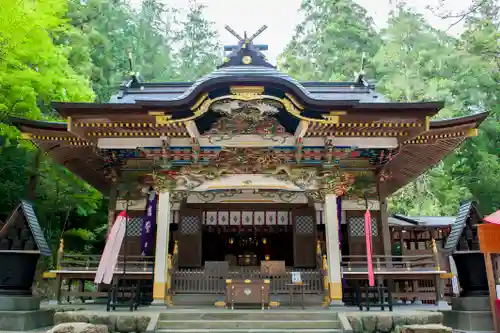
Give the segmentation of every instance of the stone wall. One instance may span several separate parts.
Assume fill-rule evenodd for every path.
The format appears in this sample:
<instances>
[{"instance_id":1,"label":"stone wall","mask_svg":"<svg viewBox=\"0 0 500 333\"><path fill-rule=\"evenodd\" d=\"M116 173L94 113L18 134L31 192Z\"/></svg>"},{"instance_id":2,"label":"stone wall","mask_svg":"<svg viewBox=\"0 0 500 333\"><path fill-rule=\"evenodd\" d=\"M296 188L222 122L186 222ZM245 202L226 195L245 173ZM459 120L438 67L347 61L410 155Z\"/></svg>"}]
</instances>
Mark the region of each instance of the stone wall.
<instances>
[{"instance_id":1,"label":"stone wall","mask_svg":"<svg viewBox=\"0 0 500 333\"><path fill-rule=\"evenodd\" d=\"M98 325L106 325L109 333L122 333L137 332L141 333L146 331L151 318L148 316L141 315L136 313L115 315L111 314L101 314L83 313L79 311L67 311L63 312L57 312L54 316L54 325L65 323L86 323Z\"/></svg>"},{"instance_id":2,"label":"stone wall","mask_svg":"<svg viewBox=\"0 0 500 333\"><path fill-rule=\"evenodd\" d=\"M400 328L409 325L443 324L443 314L439 312L423 312L419 313L415 312L407 313L408 314L402 313L389 312L385 313L377 312L348 312L346 316L354 333L378 333L401 332Z\"/></svg>"}]
</instances>

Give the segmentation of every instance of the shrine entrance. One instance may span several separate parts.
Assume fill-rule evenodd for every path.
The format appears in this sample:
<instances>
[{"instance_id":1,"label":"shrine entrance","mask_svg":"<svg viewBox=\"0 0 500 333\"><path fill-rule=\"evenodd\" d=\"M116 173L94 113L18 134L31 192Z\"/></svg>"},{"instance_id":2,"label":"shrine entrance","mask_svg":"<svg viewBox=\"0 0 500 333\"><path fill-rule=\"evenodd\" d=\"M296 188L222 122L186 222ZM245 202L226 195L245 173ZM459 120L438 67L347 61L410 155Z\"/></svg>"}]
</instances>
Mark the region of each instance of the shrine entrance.
<instances>
[{"instance_id":1,"label":"shrine entrance","mask_svg":"<svg viewBox=\"0 0 500 333\"><path fill-rule=\"evenodd\" d=\"M202 261L227 261L230 266L260 266L261 262L267 260L275 260L284 261L286 266L294 266L293 245L293 230L288 226L276 226L272 228L265 226L249 226L242 228L227 226L211 227L213 226L204 226L203 231L202 240L203 246Z\"/></svg>"},{"instance_id":2,"label":"shrine entrance","mask_svg":"<svg viewBox=\"0 0 500 333\"><path fill-rule=\"evenodd\" d=\"M227 261L230 266L252 266L259 267L262 261L276 260L285 262L286 267L307 268L316 268L317 217L315 208L304 204L244 204L240 205L232 204L186 204L179 212L179 225L174 236L179 245L179 255L178 264L179 268L199 268L204 266L207 261Z\"/></svg>"}]
</instances>

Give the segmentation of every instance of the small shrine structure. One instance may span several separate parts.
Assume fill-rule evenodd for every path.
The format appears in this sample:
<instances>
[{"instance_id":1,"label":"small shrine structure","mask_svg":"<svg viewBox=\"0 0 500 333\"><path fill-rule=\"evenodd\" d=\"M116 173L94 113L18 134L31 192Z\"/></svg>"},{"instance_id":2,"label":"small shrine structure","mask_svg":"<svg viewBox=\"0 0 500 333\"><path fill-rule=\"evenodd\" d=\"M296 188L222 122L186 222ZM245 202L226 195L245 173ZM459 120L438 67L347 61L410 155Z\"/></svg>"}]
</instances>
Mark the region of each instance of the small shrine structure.
<instances>
[{"instance_id":1,"label":"small shrine structure","mask_svg":"<svg viewBox=\"0 0 500 333\"><path fill-rule=\"evenodd\" d=\"M108 103L53 103L54 109L66 122L36 121L16 118L11 121L22 131L24 138L31 140L56 161L110 198L110 224L120 210L127 208L130 215L127 252L132 256L141 256L141 225L146 205L146 194L151 187L158 193L155 249L151 265L137 264L139 270L154 276L153 299L166 302L169 294L217 292L203 283L183 283L184 279L207 279L202 273L209 262L228 261L230 267L246 268L249 275L265 261L281 261L288 272L298 269L309 282L306 293L317 294L327 289L327 302L342 303L347 288L342 279L367 279L364 211L370 210L372 218L373 261L379 278L387 278L386 271L395 279L433 279L441 273L434 263L424 266L392 254L387 208L388 197L440 161L468 138L477 135L478 127L488 114L483 113L452 119L433 120L445 104L440 101L412 102L388 102L361 73L351 82L299 82L269 63L262 52L265 46L254 44L254 36L240 39L215 71L193 82L146 83L134 75ZM96 265L88 264L79 270L92 271ZM127 199L119 188L127 183ZM60 265L59 273L70 269Z\"/></svg>"}]
</instances>

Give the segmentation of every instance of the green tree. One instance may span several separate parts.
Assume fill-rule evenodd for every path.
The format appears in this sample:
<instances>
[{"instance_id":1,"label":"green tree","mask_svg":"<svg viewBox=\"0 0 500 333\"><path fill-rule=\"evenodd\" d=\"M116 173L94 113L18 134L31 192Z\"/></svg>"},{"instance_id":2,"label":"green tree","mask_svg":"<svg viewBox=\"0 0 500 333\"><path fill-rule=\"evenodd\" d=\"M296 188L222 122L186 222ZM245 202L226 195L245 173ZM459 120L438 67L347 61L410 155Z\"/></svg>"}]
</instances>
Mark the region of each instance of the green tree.
<instances>
[{"instance_id":1,"label":"green tree","mask_svg":"<svg viewBox=\"0 0 500 333\"><path fill-rule=\"evenodd\" d=\"M497 85L491 58L487 59L471 52L466 46L468 31L459 40L433 28L419 15L401 6L390 17L388 27L381 32L384 42L374 58L374 63L379 81L378 87L390 100L403 101L444 100L446 106L438 116L445 118L467 115L482 111L496 112L497 104L492 102L498 98ZM470 198L476 198L487 213L494 209L494 202L499 202L500 197L498 189L500 185L495 176L499 171L498 151L494 152L498 146L498 121L487 120L480 130L480 136L470 140L454 154L448 157L434 168L391 197L392 209L396 212L418 215L455 214L460 200ZM483 35L485 30L479 29Z\"/></svg>"},{"instance_id":2,"label":"green tree","mask_svg":"<svg viewBox=\"0 0 500 333\"><path fill-rule=\"evenodd\" d=\"M50 115L49 102L54 101L83 101L92 99L93 95L88 82L83 76L77 74L70 66L66 57L66 47L54 45L53 38L67 31L68 27L64 22L63 18L66 10L66 0L50 0L38 2L13 0L6 0L0 7L0 17L9 19L0 19L0 55L2 60L0 64L0 111L4 115L21 115L39 119L42 115L40 110L45 110L46 116Z\"/></svg>"},{"instance_id":3,"label":"green tree","mask_svg":"<svg viewBox=\"0 0 500 333\"><path fill-rule=\"evenodd\" d=\"M67 1L63 0L30 1L26 0L6 0L0 7L0 17L9 19L0 20L0 113L0 136L2 140L0 147L0 192L2 196L0 203L0 219L5 218L25 195L29 177L34 171L40 174L36 200L37 214L50 239L60 227L56 222L60 216L66 212L68 207L79 214L90 214L94 212L101 196L97 191L82 182L62 167L44 158L38 170L33 170L36 148L30 143L20 139L18 130L8 125L8 116L21 116L33 119L55 119L50 106L51 101L92 101L94 96L87 78L83 75L84 71L76 71L71 66L67 56L72 52L67 44L57 44L53 42L68 34L71 28L65 21ZM75 202L77 197L66 193L79 193L86 192L86 197ZM72 188L64 192L53 191L55 183L59 188Z\"/></svg>"},{"instance_id":4,"label":"green tree","mask_svg":"<svg viewBox=\"0 0 500 333\"><path fill-rule=\"evenodd\" d=\"M71 66L91 79L93 89L96 95L96 102L107 102L112 94L116 92L119 85L130 70L127 53L132 49L135 27L135 16L128 3L122 0L90 0L83 2L79 0L69 0L68 18L72 28L58 41L67 45L71 51L68 56Z\"/></svg>"},{"instance_id":5,"label":"green tree","mask_svg":"<svg viewBox=\"0 0 500 333\"><path fill-rule=\"evenodd\" d=\"M218 40L218 35L214 28L213 23L207 20L204 16L204 12L205 6L197 1L190 0L188 9L184 19L179 22L179 29L176 35L175 42L178 50L175 54L176 64L177 80L184 81L192 81L215 70L216 66L221 62L221 49Z\"/></svg>"},{"instance_id":6,"label":"green tree","mask_svg":"<svg viewBox=\"0 0 500 333\"><path fill-rule=\"evenodd\" d=\"M374 28L372 20L367 14L365 9L351 0L303 0L300 8L305 18L296 28L295 34L278 61L280 67L296 79L314 81L352 81L361 66L362 53L366 54L365 70L369 77L373 77L373 67L370 60L377 51L380 44L380 39Z\"/></svg>"},{"instance_id":7,"label":"green tree","mask_svg":"<svg viewBox=\"0 0 500 333\"><path fill-rule=\"evenodd\" d=\"M174 76L174 66L172 58L172 54L173 32L171 27L173 18L174 11L157 0L143 0L140 8L136 16L132 32L133 40L131 51L133 56L134 70L139 72L141 79L148 81L171 81Z\"/></svg>"}]
</instances>

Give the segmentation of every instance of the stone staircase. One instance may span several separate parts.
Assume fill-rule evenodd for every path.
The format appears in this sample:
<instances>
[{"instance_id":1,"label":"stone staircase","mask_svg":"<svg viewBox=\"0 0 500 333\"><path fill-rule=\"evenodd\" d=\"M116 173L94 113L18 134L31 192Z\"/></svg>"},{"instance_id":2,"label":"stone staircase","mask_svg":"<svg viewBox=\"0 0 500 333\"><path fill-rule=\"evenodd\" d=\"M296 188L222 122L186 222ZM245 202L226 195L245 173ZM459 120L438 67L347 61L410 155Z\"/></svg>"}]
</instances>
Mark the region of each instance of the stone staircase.
<instances>
[{"instance_id":1,"label":"stone staircase","mask_svg":"<svg viewBox=\"0 0 500 333\"><path fill-rule=\"evenodd\" d=\"M208 332L215 333L231 332L238 333L268 333L277 332L300 333L304 332L313 333L339 333L344 331L342 321L337 313L328 311L311 311L307 310L301 311L289 311L281 310L252 310L194 311L176 311L161 313L158 317L155 332L174 333L204 333Z\"/></svg>"}]
</instances>

